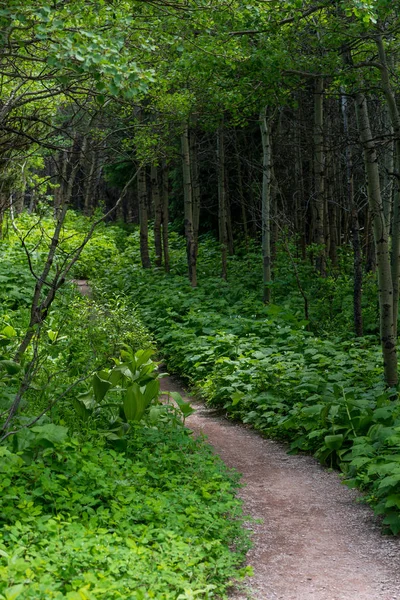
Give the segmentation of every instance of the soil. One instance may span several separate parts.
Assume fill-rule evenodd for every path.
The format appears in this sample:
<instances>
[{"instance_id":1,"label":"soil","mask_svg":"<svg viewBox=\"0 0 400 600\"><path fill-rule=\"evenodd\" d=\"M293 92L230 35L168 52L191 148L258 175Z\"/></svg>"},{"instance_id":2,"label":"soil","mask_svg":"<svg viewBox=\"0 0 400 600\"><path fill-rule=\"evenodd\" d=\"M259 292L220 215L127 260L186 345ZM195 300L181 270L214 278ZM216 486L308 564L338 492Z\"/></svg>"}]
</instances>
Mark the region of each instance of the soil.
<instances>
[{"instance_id":1,"label":"soil","mask_svg":"<svg viewBox=\"0 0 400 600\"><path fill-rule=\"evenodd\" d=\"M78 289L83 296L86 296L91 297L91 288L87 280L72 280L72 281L78 288Z\"/></svg>"},{"instance_id":2,"label":"soil","mask_svg":"<svg viewBox=\"0 0 400 600\"><path fill-rule=\"evenodd\" d=\"M242 425L234 424L197 401L189 398L178 382L166 376L162 381L163 390L178 391L191 402L196 411L187 421L187 425L197 434L206 434L209 442L227 465L243 473L243 487L240 492L246 514L262 522L248 523L253 532L253 548L248 555L248 563L254 568L254 575L239 589L234 589L228 598L235 600L400 600L400 539L382 535L380 526L367 506L359 503L359 494L343 486L338 474L322 468L312 457L288 455L284 445L264 438Z\"/></svg>"}]
</instances>

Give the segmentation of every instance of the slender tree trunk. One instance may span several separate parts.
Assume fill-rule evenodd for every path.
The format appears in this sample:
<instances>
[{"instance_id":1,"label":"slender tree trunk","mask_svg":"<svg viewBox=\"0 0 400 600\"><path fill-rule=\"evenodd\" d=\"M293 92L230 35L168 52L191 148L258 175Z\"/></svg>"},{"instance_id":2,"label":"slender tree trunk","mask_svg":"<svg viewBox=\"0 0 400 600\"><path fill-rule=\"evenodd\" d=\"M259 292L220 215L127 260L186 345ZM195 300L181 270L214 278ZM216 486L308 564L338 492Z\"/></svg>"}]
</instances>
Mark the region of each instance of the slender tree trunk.
<instances>
[{"instance_id":1,"label":"slender tree trunk","mask_svg":"<svg viewBox=\"0 0 400 600\"><path fill-rule=\"evenodd\" d=\"M13 198L12 199L13 207L17 215L22 213L24 209L25 198L27 182L26 179L26 171L27 161L25 160L21 167L21 188L17 191L12 194Z\"/></svg>"},{"instance_id":2,"label":"slender tree trunk","mask_svg":"<svg viewBox=\"0 0 400 600\"><path fill-rule=\"evenodd\" d=\"M366 272L376 272L376 251L373 234L373 225L371 221L371 216L370 211L368 206L366 207L365 226L365 258L366 256L365 268Z\"/></svg>"},{"instance_id":3,"label":"slender tree trunk","mask_svg":"<svg viewBox=\"0 0 400 600\"><path fill-rule=\"evenodd\" d=\"M192 184L193 206L193 233L196 258L198 253L198 239L201 203L201 195L199 175L198 143L197 140L196 132L193 128L189 133L190 153L191 177Z\"/></svg>"},{"instance_id":4,"label":"slender tree trunk","mask_svg":"<svg viewBox=\"0 0 400 600\"><path fill-rule=\"evenodd\" d=\"M392 213L394 201L394 185L393 174L395 170L395 155L394 132L393 128L391 124L391 120L387 104L384 107L385 132L388 131L393 138L390 142L384 149L384 166L382 176L382 191L384 211L387 226L390 230L392 219Z\"/></svg>"},{"instance_id":5,"label":"slender tree trunk","mask_svg":"<svg viewBox=\"0 0 400 600\"><path fill-rule=\"evenodd\" d=\"M295 176L295 216L294 214L295 231L299 233L300 239L300 248L302 257L305 261L306 255L306 221L305 216L306 212L305 193L303 162L302 150L300 141L301 139L298 123L295 129L295 166L294 170Z\"/></svg>"},{"instance_id":6,"label":"slender tree trunk","mask_svg":"<svg viewBox=\"0 0 400 600\"><path fill-rule=\"evenodd\" d=\"M263 268L263 301L268 304L271 299L271 284L272 280L271 273L271 223L270 219L271 203L272 173L272 159L270 133L270 123L266 116L266 107L260 112L260 124L263 154L263 168L262 191L262 246Z\"/></svg>"},{"instance_id":7,"label":"slender tree trunk","mask_svg":"<svg viewBox=\"0 0 400 600\"><path fill-rule=\"evenodd\" d=\"M150 268L151 264L149 254L148 231L147 193L146 170L146 167L141 167L139 171L137 180L138 190L139 217L140 231L140 251L142 267L145 268Z\"/></svg>"},{"instance_id":8,"label":"slender tree trunk","mask_svg":"<svg viewBox=\"0 0 400 600\"><path fill-rule=\"evenodd\" d=\"M235 252L234 247L234 242L232 222L232 218L230 197L229 190L227 169L225 167L225 195L226 217L227 239L228 249L229 255L233 256Z\"/></svg>"},{"instance_id":9,"label":"slender tree trunk","mask_svg":"<svg viewBox=\"0 0 400 600\"><path fill-rule=\"evenodd\" d=\"M225 182L225 154L224 131L223 124L221 124L218 129L217 136L217 156L218 178L218 212L219 234L219 238L221 250L221 277L226 280L227 278L227 252L228 246L227 223L226 191Z\"/></svg>"},{"instance_id":10,"label":"slender tree trunk","mask_svg":"<svg viewBox=\"0 0 400 600\"><path fill-rule=\"evenodd\" d=\"M274 264L276 263L278 248L279 227L278 224L278 192L279 192L272 161L271 162L271 205L270 218L271 226L270 224L271 234L271 271ZM271 281L273 278L273 273L271 272ZM271 144L271 150L272 148L272 142Z\"/></svg>"},{"instance_id":11,"label":"slender tree trunk","mask_svg":"<svg viewBox=\"0 0 400 600\"><path fill-rule=\"evenodd\" d=\"M391 387L397 385L398 380L397 367L396 329L394 324L393 303L393 288L389 242L389 233L385 222L384 211L381 194L377 151L376 146L371 130L366 96L359 92L356 97L356 108L360 137L364 153L364 163L367 176L369 208L373 222L377 258L380 314L380 332L386 384Z\"/></svg>"},{"instance_id":12,"label":"slender tree trunk","mask_svg":"<svg viewBox=\"0 0 400 600\"><path fill-rule=\"evenodd\" d=\"M193 194L191 176L191 163L188 126L185 122L181 138L182 156L183 179L184 189L184 212L185 230L188 270L189 280L193 288L197 286L197 255L194 237L193 216Z\"/></svg>"},{"instance_id":13,"label":"slender tree trunk","mask_svg":"<svg viewBox=\"0 0 400 600\"><path fill-rule=\"evenodd\" d=\"M400 259L400 200L399 183L398 179L400 176L400 115L396 100L395 94L390 81L388 65L383 41L381 36L377 36L376 40L381 68L380 67L382 87L385 94L394 135L395 154L394 161L396 180L394 186L394 198L392 224L392 238L391 267L393 287L393 312L395 336L397 339L397 330L399 299Z\"/></svg>"},{"instance_id":14,"label":"slender tree trunk","mask_svg":"<svg viewBox=\"0 0 400 600\"><path fill-rule=\"evenodd\" d=\"M165 160L163 161L162 172L162 238L163 242L164 264L165 273L169 273L170 269L169 242L168 230L169 226L169 186L168 167Z\"/></svg>"},{"instance_id":15,"label":"slender tree trunk","mask_svg":"<svg viewBox=\"0 0 400 600\"><path fill-rule=\"evenodd\" d=\"M238 145L237 132L235 128L234 137L235 148L236 168L237 174L238 192L241 211L241 215L245 241L246 249L248 246L248 228L246 208L243 186L242 170L239 150Z\"/></svg>"},{"instance_id":16,"label":"slender tree trunk","mask_svg":"<svg viewBox=\"0 0 400 600\"><path fill-rule=\"evenodd\" d=\"M322 277L326 277L325 250L325 239L324 234L326 217L325 208L325 167L324 144L323 128L324 124L323 111L324 85L324 81L322 77L317 77L315 82L314 103L314 191L313 214L314 240L320 247L320 249L317 260L317 267Z\"/></svg>"},{"instance_id":17,"label":"slender tree trunk","mask_svg":"<svg viewBox=\"0 0 400 600\"><path fill-rule=\"evenodd\" d=\"M156 166L151 166L151 189L154 211L154 231L155 257L155 263L157 267L161 267L162 263L162 234L161 230L162 224L162 205L161 201L158 177L158 171Z\"/></svg>"},{"instance_id":18,"label":"slender tree trunk","mask_svg":"<svg viewBox=\"0 0 400 600\"><path fill-rule=\"evenodd\" d=\"M347 203L351 216L351 226L353 253L354 276L353 301L354 326L356 335L360 337L363 335L362 302L362 255L359 230L360 231L358 215L358 211L354 199L354 189L353 166L352 152L350 144L349 135L348 101L344 93L341 94L341 104L343 120L343 125L346 142L345 156L346 166L346 181Z\"/></svg>"},{"instance_id":19,"label":"slender tree trunk","mask_svg":"<svg viewBox=\"0 0 400 600\"><path fill-rule=\"evenodd\" d=\"M60 154L59 170L60 180L59 188L56 189L54 199L54 214L56 219L60 208L70 203L72 199L76 178L82 158L84 150L84 144L80 145L80 140L77 134L75 136L73 146L69 151L65 151Z\"/></svg>"},{"instance_id":20,"label":"slender tree trunk","mask_svg":"<svg viewBox=\"0 0 400 600\"><path fill-rule=\"evenodd\" d=\"M96 188L97 180L97 175L99 158L97 149L90 152L89 159L90 163L84 186L84 214L88 216L92 214L94 205L94 200Z\"/></svg>"}]
</instances>

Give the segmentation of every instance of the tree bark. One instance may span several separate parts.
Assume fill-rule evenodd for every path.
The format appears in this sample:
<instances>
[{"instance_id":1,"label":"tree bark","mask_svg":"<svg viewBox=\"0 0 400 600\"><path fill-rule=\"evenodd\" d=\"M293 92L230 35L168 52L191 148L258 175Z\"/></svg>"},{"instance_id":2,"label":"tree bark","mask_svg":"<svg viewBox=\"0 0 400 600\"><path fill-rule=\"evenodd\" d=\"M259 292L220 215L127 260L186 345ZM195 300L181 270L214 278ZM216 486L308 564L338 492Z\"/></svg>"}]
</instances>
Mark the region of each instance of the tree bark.
<instances>
[{"instance_id":1,"label":"tree bark","mask_svg":"<svg viewBox=\"0 0 400 600\"><path fill-rule=\"evenodd\" d=\"M326 216L325 209L325 167L324 144L323 128L324 124L323 99L324 89L324 81L322 77L317 77L315 81L314 102L314 190L313 213L314 242L320 246L317 259L317 267L322 277L326 277L325 242L324 234Z\"/></svg>"},{"instance_id":2,"label":"tree bark","mask_svg":"<svg viewBox=\"0 0 400 600\"><path fill-rule=\"evenodd\" d=\"M353 305L354 325L356 336L362 337L363 333L362 302L362 254L360 241L358 211L354 199L353 159L349 136L348 102L346 95L342 92L341 99L341 105L343 121L343 126L346 142L345 154L346 170L346 187L347 203L351 216L351 226L353 253L354 278L353 295Z\"/></svg>"},{"instance_id":3,"label":"tree bark","mask_svg":"<svg viewBox=\"0 0 400 600\"><path fill-rule=\"evenodd\" d=\"M145 268L150 268L151 264L149 255L148 232L148 223L147 200L147 192L146 171L146 167L141 167L138 174L138 178L137 182L138 188L139 217L140 233L140 251L142 267Z\"/></svg>"},{"instance_id":4,"label":"tree bark","mask_svg":"<svg viewBox=\"0 0 400 600\"><path fill-rule=\"evenodd\" d=\"M248 248L248 226L246 208L243 186L242 168L241 163L236 129L235 128L234 139L235 148L236 168L237 176L238 192L241 212L241 216L244 234L246 248Z\"/></svg>"},{"instance_id":5,"label":"tree bark","mask_svg":"<svg viewBox=\"0 0 400 600\"><path fill-rule=\"evenodd\" d=\"M223 123L218 127L217 136L217 157L218 179L218 213L219 239L221 251L221 276L225 281L227 278L227 257L228 243L227 220L226 192L225 181L225 144Z\"/></svg>"},{"instance_id":6,"label":"tree bark","mask_svg":"<svg viewBox=\"0 0 400 600\"><path fill-rule=\"evenodd\" d=\"M193 287L197 287L197 256L194 236L193 217L193 193L191 175L191 162L188 125L186 122L183 127L183 132L181 137L182 157L183 180L184 188L184 216L186 245L189 281Z\"/></svg>"},{"instance_id":7,"label":"tree bark","mask_svg":"<svg viewBox=\"0 0 400 600\"><path fill-rule=\"evenodd\" d=\"M98 178L97 173L99 169L98 162L99 164L99 155L97 149L89 151L89 162L87 159L85 163L89 163L89 167L88 171L84 185L84 206L83 208L84 214L88 216L92 214L95 203L94 200L97 184ZM86 147L86 152L88 152L87 145Z\"/></svg>"},{"instance_id":8,"label":"tree bark","mask_svg":"<svg viewBox=\"0 0 400 600\"><path fill-rule=\"evenodd\" d=\"M151 189L154 211L154 233L155 255L155 263L157 267L161 267L162 263L162 234L161 230L162 224L162 205L161 201L158 177L158 171L156 166L151 166Z\"/></svg>"},{"instance_id":9,"label":"tree bark","mask_svg":"<svg viewBox=\"0 0 400 600\"><path fill-rule=\"evenodd\" d=\"M374 237L376 249L378 274L380 314L380 333L386 383L390 387L397 385L398 381L397 365L396 330L394 323L393 304L393 288L389 242L389 233L385 223L384 208L382 202L376 144L372 134L366 97L360 91L356 97L356 108L359 131L364 155L364 163L367 176L369 209L373 221Z\"/></svg>"},{"instance_id":10,"label":"tree bark","mask_svg":"<svg viewBox=\"0 0 400 600\"><path fill-rule=\"evenodd\" d=\"M381 68L380 69L382 86L386 99L389 112L394 135L395 157L394 155L395 176L392 217L391 267L393 288L393 312L395 336L397 339L397 330L399 299L400 259L400 195L398 178L400 177L400 114L398 108L394 91L390 81L388 65L383 41L381 36L377 36L376 40Z\"/></svg>"},{"instance_id":11,"label":"tree bark","mask_svg":"<svg viewBox=\"0 0 400 600\"><path fill-rule=\"evenodd\" d=\"M200 215L201 201L198 155L198 147L197 136L195 130L191 129L189 134L190 152L191 179L192 183L193 207L193 234L195 247L196 257L198 253L198 239Z\"/></svg>"},{"instance_id":12,"label":"tree bark","mask_svg":"<svg viewBox=\"0 0 400 600\"><path fill-rule=\"evenodd\" d=\"M169 224L169 186L168 167L165 160L163 161L162 172L162 239L163 243L164 263L164 269L166 273L169 273L170 269L169 242L168 232Z\"/></svg>"},{"instance_id":13,"label":"tree bark","mask_svg":"<svg viewBox=\"0 0 400 600\"><path fill-rule=\"evenodd\" d=\"M270 123L266 116L266 107L260 112L260 124L263 154L262 202L262 246L263 268L263 301L268 304L271 299L271 284L272 280L271 273L271 222L270 218L271 204L272 172L272 159L270 133Z\"/></svg>"}]
</instances>

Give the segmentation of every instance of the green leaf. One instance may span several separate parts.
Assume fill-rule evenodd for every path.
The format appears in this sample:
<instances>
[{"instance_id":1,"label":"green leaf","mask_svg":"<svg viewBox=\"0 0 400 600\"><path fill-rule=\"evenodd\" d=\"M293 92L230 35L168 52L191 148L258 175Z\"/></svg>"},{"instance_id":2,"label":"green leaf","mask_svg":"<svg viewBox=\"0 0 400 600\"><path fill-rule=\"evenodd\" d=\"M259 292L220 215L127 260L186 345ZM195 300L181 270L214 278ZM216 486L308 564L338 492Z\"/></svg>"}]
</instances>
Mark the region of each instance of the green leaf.
<instances>
[{"instance_id":1,"label":"green leaf","mask_svg":"<svg viewBox=\"0 0 400 600\"><path fill-rule=\"evenodd\" d=\"M97 402L101 402L108 390L112 386L111 382L103 379L98 375L100 374L95 373L92 382L94 394Z\"/></svg>"},{"instance_id":2,"label":"green leaf","mask_svg":"<svg viewBox=\"0 0 400 600\"><path fill-rule=\"evenodd\" d=\"M123 407L125 416L128 421L139 421L141 417L144 412L144 407L142 413L142 408L144 405L144 401L143 396L137 383L133 383L132 385L127 388L123 400Z\"/></svg>"},{"instance_id":3,"label":"green leaf","mask_svg":"<svg viewBox=\"0 0 400 600\"><path fill-rule=\"evenodd\" d=\"M139 367L145 364L151 357L154 353L155 352L151 349L147 349L149 350L138 350L135 355L136 365L136 369L139 369Z\"/></svg>"},{"instance_id":4,"label":"green leaf","mask_svg":"<svg viewBox=\"0 0 400 600\"><path fill-rule=\"evenodd\" d=\"M324 440L326 447L332 450L336 450L340 449L343 443L344 439L344 438L343 434L338 434L334 435L329 435L325 436Z\"/></svg>"},{"instance_id":5,"label":"green leaf","mask_svg":"<svg viewBox=\"0 0 400 600\"><path fill-rule=\"evenodd\" d=\"M92 411L88 409L82 401L77 398L73 398L72 402L75 409L77 413L84 421L88 420L90 416Z\"/></svg>"},{"instance_id":6,"label":"green leaf","mask_svg":"<svg viewBox=\"0 0 400 600\"><path fill-rule=\"evenodd\" d=\"M396 473L398 474L391 475L383 478L381 482L379 484L378 489L383 489L389 487L396 487L400 482L400 473Z\"/></svg>"},{"instance_id":7,"label":"green leaf","mask_svg":"<svg viewBox=\"0 0 400 600\"><path fill-rule=\"evenodd\" d=\"M160 389L160 384L159 380L153 380L146 384L145 391L143 392L144 398L144 399L147 405L155 398L158 397Z\"/></svg>"},{"instance_id":8,"label":"green leaf","mask_svg":"<svg viewBox=\"0 0 400 600\"><path fill-rule=\"evenodd\" d=\"M400 509L400 494L392 494L390 495L389 495L386 501L385 506L386 508L395 507L399 509Z\"/></svg>"},{"instance_id":9,"label":"green leaf","mask_svg":"<svg viewBox=\"0 0 400 600\"><path fill-rule=\"evenodd\" d=\"M17 374L20 370L21 368L20 364L17 363L11 360L1 360L0 362L0 366L3 366L9 375L13 375Z\"/></svg>"},{"instance_id":10,"label":"green leaf","mask_svg":"<svg viewBox=\"0 0 400 600\"><path fill-rule=\"evenodd\" d=\"M43 439L53 443L60 443L64 441L67 437L68 433L68 428L50 423L44 425L32 427L31 430L39 435L39 439Z\"/></svg>"},{"instance_id":11,"label":"green leaf","mask_svg":"<svg viewBox=\"0 0 400 600\"><path fill-rule=\"evenodd\" d=\"M239 392L237 391L233 393L231 397L232 401L232 402L231 406L235 406L243 399L244 395L242 392Z\"/></svg>"},{"instance_id":12,"label":"green leaf","mask_svg":"<svg viewBox=\"0 0 400 600\"><path fill-rule=\"evenodd\" d=\"M312 406L303 408L302 413L307 416L312 416L319 415L324 407L324 405L318 404Z\"/></svg>"},{"instance_id":13,"label":"green leaf","mask_svg":"<svg viewBox=\"0 0 400 600\"><path fill-rule=\"evenodd\" d=\"M190 404L190 403L184 401L181 395L177 392L170 392L171 397L172 397L178 406L181 412L185 418L191 415L195 411Z\"/></svg>"},{"instance_id":14,"label":"green leaf","mask_svg":"<svg viewBox=\"0 0 400 600\"><path fill-rule=\"evenodd\" d=\"M384 518L383 522L384 524L389 526L393 534L396 535L400 532L400 515L396 513L391 513Z\"/></svg>"},{"instance_id":15,"label":"green leaf","mask_svg":"<svg viewBox=\"0 0 400 600\"><path fill-rule=\"evenodd\" d=\"M158 422L163 411L163 407L161 406L154 406L150 409L149 414L149 419L150 423L154 424L158 423Z\"/></svg>"},{"instance_id":16,"label":"green leaf","mask_svg":"<svg viewBox=\"0 0 400 600\"><path fill-rule=\"evenodd\" d=\"M96 401L91 391L87 391L89 392L85 392L78 394L77 399L89 410L90 410L96 407Z\"/></svg>"},{"instance_id":17,"label":"green leaf","mask_svg":"<svg viewBox=\"0 0 400 600\"><path fill-rule=\"evenodd\" d=\"M48 337L53 344L56 340L57 342L58 332L58 331L48 330L47 333Z\"/></svg>"},{"instance_id":18,"label":"green leaf","mask_svg":"<svg viewBox=\"0 0 400 600\"><path fill-rule=\"evenodd\" d=\"M23 592L25 587L24 584L20 584L16 585L6 589L4 593L5 595L6 600L14 600L19 597L22 592Z\"/></svg>"},{"instance_id":19,"label":"green leaf","mask_svg":"<svg viewBox=\"0 0 400 600\"><path fill-rule=\"evenodd\" d=\"M10 325L5 326L0 333L4 336L10 339L16 337L17 334L15 329Z\"/></svg>"},{"instance_id":20,"label":"green leaf","mask_svg":"<svg viewBox=\"0 0 400 600\"><path fill-rule=\"evenodd\" d=\"M109 374L108 379L108 380L112 385L113 386L117 386L121 381L123 377L123 373L119 367L114 367Z\"/></svg>"}]
</instances>

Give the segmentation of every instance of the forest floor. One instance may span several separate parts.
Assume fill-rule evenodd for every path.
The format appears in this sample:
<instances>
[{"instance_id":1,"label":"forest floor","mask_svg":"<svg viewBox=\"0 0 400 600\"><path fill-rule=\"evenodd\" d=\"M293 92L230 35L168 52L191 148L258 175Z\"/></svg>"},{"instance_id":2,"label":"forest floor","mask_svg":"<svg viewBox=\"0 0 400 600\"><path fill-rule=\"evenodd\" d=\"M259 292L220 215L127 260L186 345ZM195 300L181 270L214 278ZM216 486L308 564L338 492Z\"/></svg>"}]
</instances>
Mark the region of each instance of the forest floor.
<instances>
[{"instance_id":1,"label":"forest floor","mask_svg":"<svg viewBox=\"0 0 400 600\"><path fill-rule=\"evenodd\" d=\"M248 579L239 589L233 590L229 597L234 600L400 600L400 539L382 535L380 526L369 507L357 502L358 493L345 487L341 482L338 474L321 467L313 457L288 455L284 445L264 438L245 426L233 423L198 401L190 398L178 382L168 376L161 380L164 391L178 391L197 411L185 422L196 434L205 434L209 442L227 465L243 473L241 494L245 513L256 521L248 524L254 532L253 539L254 546L248 555L248 562L254 569L254 576Z\"/></svg>"}]
</instances>

